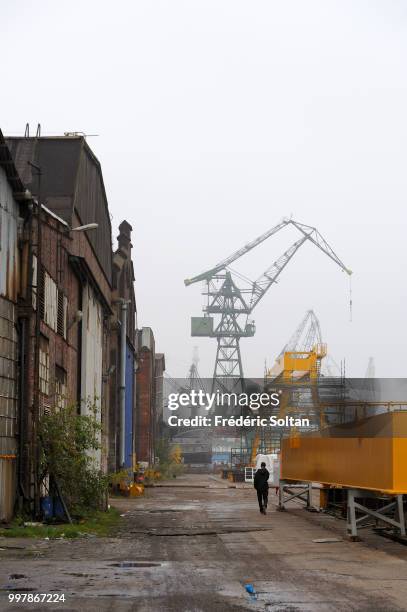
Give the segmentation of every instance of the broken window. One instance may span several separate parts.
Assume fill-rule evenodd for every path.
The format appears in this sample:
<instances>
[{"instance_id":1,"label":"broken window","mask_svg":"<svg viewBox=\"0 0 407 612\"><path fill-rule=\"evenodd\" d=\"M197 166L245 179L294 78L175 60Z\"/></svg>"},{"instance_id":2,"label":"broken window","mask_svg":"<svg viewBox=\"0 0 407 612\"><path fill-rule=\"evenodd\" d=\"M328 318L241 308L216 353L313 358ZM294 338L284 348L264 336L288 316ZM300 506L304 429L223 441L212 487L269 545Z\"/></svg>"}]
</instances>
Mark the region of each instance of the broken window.
<instances>
[{"instance_id":1,"label":"broken window","mask_svg":"<svg viewBox=\"0 0 407 612\"><path fill-rule=\"evenodd\" d=\"M49 394L49 342L46 337L41 335L40 337L39 356L39 389L41 394L48 396Z\"/></svg>"},{"instance_id":2,"label":"broken window","mask_svg":"<svg viewBox=\"0 0 407 612\"><path fill-rule=\"evenodd\" d=\"M56 365L55 368L55 406L57 410L65 409L67 400L67 375L65 370L61 367Z\"/></svg>"}]
</instances>

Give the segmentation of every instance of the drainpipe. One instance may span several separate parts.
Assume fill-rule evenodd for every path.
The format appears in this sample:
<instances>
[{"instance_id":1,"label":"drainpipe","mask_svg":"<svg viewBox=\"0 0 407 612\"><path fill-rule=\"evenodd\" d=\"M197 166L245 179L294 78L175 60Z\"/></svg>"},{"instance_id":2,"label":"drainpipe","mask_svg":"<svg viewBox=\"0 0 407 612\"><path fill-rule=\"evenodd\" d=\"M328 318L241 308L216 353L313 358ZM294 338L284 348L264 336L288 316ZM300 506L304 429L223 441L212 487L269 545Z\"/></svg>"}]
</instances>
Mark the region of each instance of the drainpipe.
<instances>
[{"instance_id":1,"label":"drainpipe","mask_svg":"<svg viewBox=\"0 0 407 612\"><path fill-rule=\"evenodd\" d=\"M120 300L121 306L121 329L120 350L121 354L120 365L121 368L120 373L120 385L119 389L120 405L120 466L124 466L125 462L125 386L126 364L126 348L127 326L127 319L128 301L124 300Z\"/></svg>"}]
</instances>

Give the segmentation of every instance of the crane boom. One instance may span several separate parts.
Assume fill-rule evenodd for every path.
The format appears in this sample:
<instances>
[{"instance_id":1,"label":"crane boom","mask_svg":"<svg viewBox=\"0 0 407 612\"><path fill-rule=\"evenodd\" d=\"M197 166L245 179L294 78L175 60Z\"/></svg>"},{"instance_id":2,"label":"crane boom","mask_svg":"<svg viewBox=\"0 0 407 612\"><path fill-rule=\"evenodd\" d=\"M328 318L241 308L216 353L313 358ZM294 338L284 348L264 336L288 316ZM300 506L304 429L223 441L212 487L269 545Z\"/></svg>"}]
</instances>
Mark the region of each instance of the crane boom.
<instances>
[{"instance_id":1,"label":"crane boom","mask_svg":"<svg viewBox=\"0 0 407 612\"><path fill-rule=\"evenodd\" d=\"M272 266L265 271L262 276L257 279L253 284L251 302L250 300L249 312L251 312L273 283L277 282L278 277L300 247L306 242L307 238L305 235L304 237L295 242L288 250L284 252L282 256L272 264Z\"/></svg>"},{"instance_id":2,"label":"crane boom","mask_svg":"<svg viewBox=\"0 0 407 612\"><path fill-rule=\"evenodd\" d=\"M351 275L352 271L344 265L344 264L335 253L331 247L315 227L305 225L300 223L293 220L290 220L291 223L305 235L312 242L338 265L344 271L349 275Z\"/></svg>"},{"instance_id":3,"label":"crane boom","mask_svg":"<svg viewBox=\"0 0 407 612\"><path fill-rule=\"evenodd\" d=\"M237 259L241 257L279 231L288 224L291 223L291 220L283 220L283 221L255 239L236 251L224 260L220 262L212 268L190 279L186 279L184 282L186 286L202 280L208 280L220 271L224 269L231 264Z\"/></svg>"},{"instance_id":4,"label":"crane boom","mask_svg":"<svg viewBox=\"0 0 407 612\"><path fill-rule=\"evenodd\" d=\"M282 271L286 266L300 247L308 240L309 240L336 263L344 271L350 275L351 271L347 268L335 253L316 228L295 222L291 219L290 221L304 236L296 242L275 262L253 283L253 291L249 309L252 311L271 286L275 282Z\"/></svg>"},{"instance_id":5,"label":"crane boom","mask_svg":"<svg viewBox=\"0 0 407 612\"><path fill-rule=\"evenodd\" d=\"M330 246L321 235L316 228L298 222L292 219L282 219L284 220L241 248L222 261L217 264L212 268L191 278L184 281L186 286L204 280L208 280L222 270L223 270L235 261L240 258L285 227L291 224L295 227L319 248L322 250L332 259L345 271L349 274L351 273L336 255Z\"/></svg>"}]
</instances>

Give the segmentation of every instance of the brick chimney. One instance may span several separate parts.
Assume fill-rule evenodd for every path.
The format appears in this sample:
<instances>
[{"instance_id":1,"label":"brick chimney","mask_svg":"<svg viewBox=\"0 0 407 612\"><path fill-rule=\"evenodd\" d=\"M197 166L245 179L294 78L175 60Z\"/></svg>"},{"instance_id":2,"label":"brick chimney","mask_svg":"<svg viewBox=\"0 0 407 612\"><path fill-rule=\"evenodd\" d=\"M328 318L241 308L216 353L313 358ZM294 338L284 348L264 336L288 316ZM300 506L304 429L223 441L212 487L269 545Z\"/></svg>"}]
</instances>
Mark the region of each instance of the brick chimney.
<instances>
[{"instance_id":1,"label":"brick chimney","mask_svg":"<svg viewBox=\"0 0 407 612\"><path fill-rule=\"evenodd\" d=\"M129 260L131 257L131 248L132 250L131 237L132 227L125 219L119 226L119 234L117 238L119 247L119 250L123 252Z\"/></svg>"}]
</instances>

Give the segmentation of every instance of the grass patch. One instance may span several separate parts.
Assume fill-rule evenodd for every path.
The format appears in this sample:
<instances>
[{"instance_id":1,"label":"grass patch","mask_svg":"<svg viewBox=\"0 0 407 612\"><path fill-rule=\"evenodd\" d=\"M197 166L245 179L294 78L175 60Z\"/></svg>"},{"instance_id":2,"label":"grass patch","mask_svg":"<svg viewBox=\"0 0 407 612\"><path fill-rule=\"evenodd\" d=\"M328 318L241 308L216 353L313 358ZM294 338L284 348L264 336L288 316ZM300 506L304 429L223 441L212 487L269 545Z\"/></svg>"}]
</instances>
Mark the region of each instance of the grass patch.
<instances>
[{"instance_id":1,"label":"grass patch","mask_svg":"<svg viewBox=\"0 0 407 612\"><path fill-rule=\"evenodd\" d=\"M97 511L74 523L72 525L68 523L55 525L49 525L45 524L36 526L25 526L21 520L15 519L11 524L9 528L0 528L0 536L12 538L45 538L54 539L63 537L68 539L84 537L90 535L101 537L105 537L111 535L120 522L120 513L116 508L111 508L106 512Z\"/></svg>"}]
</instances>

